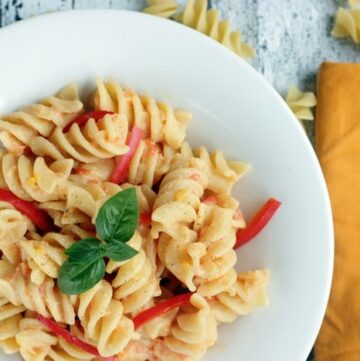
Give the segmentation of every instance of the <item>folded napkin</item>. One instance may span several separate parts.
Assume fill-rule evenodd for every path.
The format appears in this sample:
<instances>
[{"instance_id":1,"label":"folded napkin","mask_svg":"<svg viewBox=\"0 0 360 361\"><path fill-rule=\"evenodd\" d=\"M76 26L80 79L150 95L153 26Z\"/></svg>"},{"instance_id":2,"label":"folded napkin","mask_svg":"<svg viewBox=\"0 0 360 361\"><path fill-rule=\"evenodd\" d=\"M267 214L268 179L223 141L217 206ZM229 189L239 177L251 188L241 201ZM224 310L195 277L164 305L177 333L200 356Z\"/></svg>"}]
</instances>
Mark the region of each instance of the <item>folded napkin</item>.
<instances>
[{"instance_id":1,"label":"folded napkin","mask_svg":"<svg viewBox=\"0 0 360 361\"><path fill-rule=\"evenodd\" d=\"M323 63L318 78L318 102L316 118L316 148L329 190L332 205L335 231L335 263L333 283L330 299L326 314L316 345L315 361L360 361L360 355L360 64Z\"/></svg>"}]
</instances>

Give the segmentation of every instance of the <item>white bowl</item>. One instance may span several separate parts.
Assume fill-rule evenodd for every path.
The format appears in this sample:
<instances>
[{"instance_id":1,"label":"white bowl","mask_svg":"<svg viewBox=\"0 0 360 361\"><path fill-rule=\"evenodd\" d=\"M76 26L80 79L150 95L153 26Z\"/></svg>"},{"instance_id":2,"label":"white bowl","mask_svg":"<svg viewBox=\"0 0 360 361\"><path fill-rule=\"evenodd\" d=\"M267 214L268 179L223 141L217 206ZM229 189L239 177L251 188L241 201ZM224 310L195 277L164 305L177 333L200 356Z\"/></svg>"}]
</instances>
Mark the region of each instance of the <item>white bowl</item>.
<instances>
[{"instance_id":1,"label":"white bowl","mask_svg":"<svg viewBox=\"0 0 360 361\"><path fill-rule=\"evenodd\" d=\"M235 192L246 215L251 215L271 195L284 203L277 215L261 235L238 251L238 270L266 267L271 269L270 306L238 320L234 324L221 326L218 343L209 352L204 360L251 361L304 361L313 344L322 320L330 289L333 260L333 234L330 205L323 177L314 152L300 125L280 97L255 70L227 49L199 33L170 21L142 14L122 11L89 10L58 13L39 17L12 25L0 31L0 113L10 111L54 92L67 83L75 81L86 87L94 87L95 76L112 77L140 92L147 93L194 112L194 119L187 134L192 145L203 144L212 149L219 148L229 157L250 162L253 170L237 185ZM0 360L7 360L9 356L1 355Z\"/></svg>"}]
</instances>

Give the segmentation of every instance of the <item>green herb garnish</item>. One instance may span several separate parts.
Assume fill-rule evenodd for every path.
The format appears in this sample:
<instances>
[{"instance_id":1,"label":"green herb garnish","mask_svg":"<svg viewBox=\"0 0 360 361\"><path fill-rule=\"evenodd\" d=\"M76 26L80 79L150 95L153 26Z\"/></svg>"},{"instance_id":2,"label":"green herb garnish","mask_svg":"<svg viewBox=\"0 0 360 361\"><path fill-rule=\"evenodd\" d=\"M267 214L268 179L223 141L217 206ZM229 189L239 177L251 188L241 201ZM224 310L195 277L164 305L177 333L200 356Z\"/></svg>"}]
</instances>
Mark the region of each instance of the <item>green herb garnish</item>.
<instances>
[{"instance_id":1,"label":"green herb garnish","mask_svg":"<svg viewBox=\"0 0 360 361\"><path fill-rule=\"evenodd\" d=\"M96 220L96 229L99 239L95 238L86 238L79 241L74 244L64 252L70 257L62 264L58 277L58 284L61 291L66 294L78 294L82 293L96 285L105 276L105 267L104 256L116 261L124 261L130 259L135 256L138 252L126 243L130 240L134 233L138 224L139 214L136 192L135 188L130 188L118 193L106 201L99 211Z\"/></svg>"}]
</instances>

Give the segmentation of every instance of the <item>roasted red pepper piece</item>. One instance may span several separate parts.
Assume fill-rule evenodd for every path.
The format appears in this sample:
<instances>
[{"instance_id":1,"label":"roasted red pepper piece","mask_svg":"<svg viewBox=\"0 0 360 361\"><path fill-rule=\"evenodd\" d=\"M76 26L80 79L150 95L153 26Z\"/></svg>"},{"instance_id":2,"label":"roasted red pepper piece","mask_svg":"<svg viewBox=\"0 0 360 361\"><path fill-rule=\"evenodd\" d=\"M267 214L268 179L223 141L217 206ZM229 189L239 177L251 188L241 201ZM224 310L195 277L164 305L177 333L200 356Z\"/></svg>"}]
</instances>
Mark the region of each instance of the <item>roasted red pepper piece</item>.
<instances>
[{"instance_id":1,"label":"roasted red pepper piece","mask_svg":"<svg viewBox=\"0 0 360 361\"><path fill-rule=\"evenodd\" d=\"M175 308L190 305L190 300L193 293L185 293L171 298L156 305L140 313L133 318L133 322L136 330L143 326L146 323L157 317L158 317L170 311Z\"/></svg>"},{"instance_id":2,"label":"roasted red pepper piece","mask_svg":"<svg viewBox=\"0 0 360 361\"><path fill-rule=\"evenodd\" d=\"M52 220L46 212L38 208L35 203L23 200L19 198L10 191L5 189L0 189L0 201L4 201L9 203L21 213L28 217L39 229L46 233L54 229L54 225Z\"/></svg>"},{"instance_id":3,"label":"roasted red pepper piece","mask_svg":"<svg viewBox=\"0 0 360 361\"><path fill-rule=\"evenodd\" d=\"M253 218L249 223L245 229L241 229L237 232L236 243L233 249L236 249L245 244L251 240L261 232L274 215L281 204L281 202L271 197L262 207L256 214Z\"/></svg>"},{"instance_id":4,"label":"roasted red pepper piece","mask_svg":"<svg viewBox=\"0 0 360 361\"><path fill-rule=\"evenodd\" d=\"M140 142L143 137L143 132L141 128L134 127L130 133L126 142L129 147L129 151L127 153L120 157L111 176L110 177L110 181L114 183L119 184L123 182L128 172L129 166L131 161Z\"/></svg>"}]
</instances>

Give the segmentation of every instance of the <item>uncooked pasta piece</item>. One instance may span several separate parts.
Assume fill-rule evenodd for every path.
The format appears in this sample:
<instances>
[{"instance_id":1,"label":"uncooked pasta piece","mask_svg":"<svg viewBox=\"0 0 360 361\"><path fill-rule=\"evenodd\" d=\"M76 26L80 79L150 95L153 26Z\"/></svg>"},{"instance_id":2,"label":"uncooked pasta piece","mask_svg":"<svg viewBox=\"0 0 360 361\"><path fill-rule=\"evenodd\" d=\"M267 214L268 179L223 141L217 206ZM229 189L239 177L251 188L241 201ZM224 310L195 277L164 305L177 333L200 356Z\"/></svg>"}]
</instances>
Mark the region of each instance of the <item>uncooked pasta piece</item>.
<instances>
[{"instance_id":1,"label":"uncooked pasta piece","mask_svg":"<svg viewBox=\"0 0 360 361\"><path fill-rule=\"evenodd\" d=\"M289 90L286 97L286 101L290 108L293 112L296 117L300 120L313 120L314 116L312 110L312 108L316 106L316 98L314 93L310 92L301 92L296 86L292 86Z\"/></svg>"},{"instance_id":2,"label":"uncooked pasta piece","mask_svg":"<svg viewBox=\"0 0 360 361\"><path fill-rule=\"evenodd\" d=\"M147 0L148 5L143 11L148 14L154 15L165 18L169 18L173 16L177 11L179 7L179 4L174 0Z\"/></svg>"},{"instance_id":3,"label":"uncooked pasta piece","mask_svg":"<svg viewBox=\"0 0 360 361\"><path fill-rule=\"evenodd\" d=\"M338 38L351 38L356 44L360 44L360 9L355 7L350 9L346 9L342 7L339 7L335 17L335 21L334 26L331 32L331 36Z\"/></svg>"},{"instance_id":4,"label":"uncooked pasta piece","mask_svg":"<svg viewBox=\"0 0 360 361\"><path fill-rule=\"evenodd\" d=\"M229 21L220 19L219 11L215 9L208 10L208 0L188 0L183 11L177 18L178 21L209 36L209 37L222 44L237 54L245 58L251 58L255 56L255 50L247 44L242 42L242 34L238 31L232 31Z\"/></svg>"}]
</instances>

